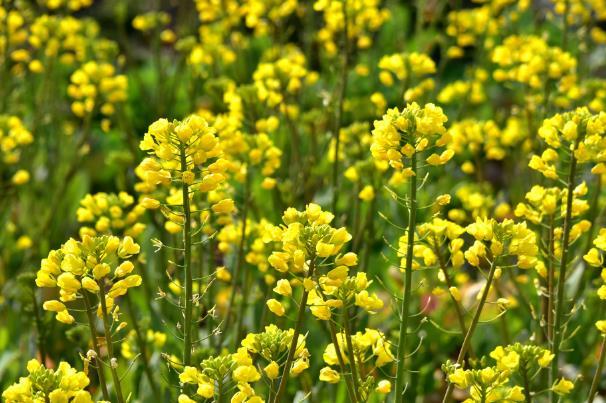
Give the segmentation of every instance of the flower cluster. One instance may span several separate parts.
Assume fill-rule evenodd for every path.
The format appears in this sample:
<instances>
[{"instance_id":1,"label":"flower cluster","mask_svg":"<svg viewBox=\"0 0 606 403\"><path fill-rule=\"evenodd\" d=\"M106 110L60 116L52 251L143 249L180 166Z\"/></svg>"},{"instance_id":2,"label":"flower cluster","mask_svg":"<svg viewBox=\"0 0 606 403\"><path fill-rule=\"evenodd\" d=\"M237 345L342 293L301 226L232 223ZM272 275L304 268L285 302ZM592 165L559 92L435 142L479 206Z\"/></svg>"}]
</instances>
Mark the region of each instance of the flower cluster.
<instances>
[{"instance_id":1,"label":"flower cluster","mask_svg":"<svg viewBox=\"0 0 606 403\"><path fill-rule=\"evenodd\" d=\"M215 189L226 179L223 174L227 168L224 161L220 159L208 165L209 160L217 158L221 153L218 140L213 130L204 119L196 115L192 115L184 120L170 122L166 119L161 119L150 125L146 134L140 145L141 149L148 152L150 156L142 161L138 168L143 179L143 183L138 187L139 191L152 192L159 186L169 186L173 182L182 183L192 187L193 191L208 192ZM159 202L149 198L142 204L147 208L159 207Z\"/></svg>"},{"instance_id":2,"label":"flower cluster","mask_svg":"<svg viewBox=\"0 0 606 403\"><path fill-rule=\"evenodd\" d=\"M51 300L44 302L44 310L55 312L57 321L69 324L75 321L65 304L78 298L87 298L86 292L98 295L101 302L98 312L103 312L101 305L105 306L106 314L113 311L115 298L124 295L129 288L140 286L142 280L140 276L132 273L134 266L128 259L140 252L140 246L134 242L132 238L127 236L122 239L114 236L91 237L86 235L79 241L70 238L60 249L51 251L46 259L42 260L41 267L37 273L36 282L38 287L59 288L60 300Z\"/></svg>"},{"instance_id":3,"label":"flower cluster","mask_svg":"<svg viewBox=\"0 0 606 403\"><path fill-rule=\"evenodd\" d=\"M80 223L92 225L93 226L82 226L79 231L81 238L85 235L92 236L99 234L110 235L108 234L125 235L135 238L145 230L145 224L141 223L142 215L145 210L141 205L137 204L132 196L125 192L121 192L117 194L100 192L92 195L88 193L80 202L80 206L77 211L77 219Z\"/></svg>"},{"instance_id":4,"label":"flower cluster","mask_svg":"<svg viewBox=\"0 0 606 403\"><path fill-rule=\"evenodd\" d=\"M28 171L23 169L15 170L12 168L18 164L24 151L24 148L33 142L33 136L18 117L10 115L0 115L0 155L1 159L0 164L1 169L0 174L0 178L4 183L4 180L9 180L16 185L21 185L29 181L30 175Z\"/></svg>"},{"instance_id":5,"label":"flower cluster","mask_svg":"<svg viewBox=\"0 0 606 403\"><path fill-rule=\"evenodd\" d=\"M71 106L73 113L80 118L84 118L98 111L106 118L102 120L102 127L105 131L109 130L110 123L109 119L116 111L116 106L125 101L127 97L127 79L125 75L116 75L114 67L108 63L98 63L91 61L85 64L79 69L72 74L70 79L71 83L68 88L68 94L74 100Z\"/></svg>"},{"instance_id":6,"label":"flower cluster","mask_svg":"<svg viewBox=\"0 0 606 403\"><path fill-rule=\"evenodd\" d=\"M267 104L271 109L280 106L281 110L285 112L285 106L292 102L292 98L301 91L304 82L311 80L313 81L313 75L307 71L305 56L298 49L292 48L283 55L271 62L260 63L253 75L254 84L257 90L259 100Z\"/></svg>"},{"instance_id":7,"label":"flower cluster","mask_svg":"<svg viewBox=\"0 0 606 403\"><path fill-rule=\"evenodd\" d=\"M94 403L91 394L84 389L89 385L89 379L84 372L80 372L73 368L66 362L60 362L56 370L45 368L37 359L32 359L27 364L27 370L29 374L25 377L21 377L18 382L8 387L2 394L2 398L8 403L51 402Z\"/></svg>"},{"instance_id":8,"label":"flower cluster","mask_svg":"<svg viewBox=\"0 0 606 403\"><path fill-rule=\"evenodd\" d=\"M347 41L354 46L361 49L368 49L372 44L372 34L380 29L381 27L390 16L390 12L386 9L380 7L380 1L376 0L337 0L333 1L325 0L319 0L314 3L314 10L323 13L323 18L324 26L318 31L318 38L329 56L333 56L337 54L340 37L345 31L347 34Z\"/></svg>"},{"instance_id":9,"label":"flower cluster","mask_svg":"<svg viewBox=\"0 0 606 403\"><path fill-rule=\"evenodd\" d=\"M400 112L397 108L389 109L381 121L374 121L373 142L371 146L371 152L374 158L380 161L387 161L395 170L402 170L407 177L415 174L410 167L405 167L403 158L410 158L418 153L438 147L446 147L450 140L450 136L443 125L448 120L440 107L430 104L421 107L413 102ZM442 165L448 162L455 153L448 149L439 154L433 153L425 160L431 165Z\"/></svg>"},{"instance_id":10,"label":"flower cluster","mask_svg":"<svg viewBox=\"0 0 606 403\"><path fill-rule=\"evenodd\" d=\"M399 82L403 82L405 87L404 100L407 102L417 101L422 95L433 90L435 85L432 78L421 79L436 72L436 67L434 62L427 54L412 52L414 53L401 53L383 56L380 60L378 66L380 70L379 78L382 83L387 86L392 86L394 83L394 76Z\"/></svg>"},{"instance_id":11,"label":"flower cluster","mask_svg":"<svg viewBox=\"0 0 606 403\"><path fill-rule=\"evenodd\" d=\"M381 331L367 328L364 332L358 332L351 336L351 346L353 350L351 356L348 351L349 344L345 333L338 333L336 336L338 347L333 343L328 344L325 349L323 355L323 360L327 366L321 369L319 377L320 381L331 383L336 383L340 381L342 375L348 376L332 368L340 365L342 359L344 364L349 364L349 356L354 357L356 367L363 368L365 373L372 373L376 369L391 363L395 360L389 342ZM374 387L378 393L383 394L389 393L391 389L391 383L387 380L383 380L377 381L374 377L370 376L362 382L364 390L360 391L365 401L372 392ZM338 355L342 355L341 359Z\"/></svg>"},{"instance_id":12,"label":"flower cluster","mask_svg":"<svg viewBox=\"0 0 606 403\"><path fill-rule=\"evenodd\" d=\"M567 92L575 83L577 61L571 54L558 47L549 46L544 39L534 36L511 36L504 39L503 43L495 48L491 59L499 67L494 71L493 76L497 81L508 81L522 84L535 91L541 91L551 83L555 83L559 86L558 90L563 93Z\"/></svg>"},{"instance_id":13,"label":"flower cluster","mask_svg":"<svg viewBox=\"0 0 606 403\"><path fill-rule=\"evenodd\" d=\"M289 0L285 1L275 0L268 1L252 0L245 0L242 5L240 11L245 17L245 23L248 28L254 29L255 35L260 36L268 34L284 28L282 27L286 20L297 10L298 0Z\"/></svg>"},{"instance_id":14,"label":"flower cluster","mask_svg":"<svg viewBox=\"0 0 606 403\"><path fill-rule=\"evenodd\" d=\"M559 170L561 158L559 151L572 152L579 164L594 163L592 173L601 174L606 171L606 154L605 150L606 140L604 134L606 130L606 114L602 112L598 114L591 114L587 108L583 107L570 112L555 115L544 121L538 133L545 142L547 146L540 156L534 154L529 163L529 167L540 172L546 177L552 179L558 179L561 171Z\"/></svg>"}]
</instances>

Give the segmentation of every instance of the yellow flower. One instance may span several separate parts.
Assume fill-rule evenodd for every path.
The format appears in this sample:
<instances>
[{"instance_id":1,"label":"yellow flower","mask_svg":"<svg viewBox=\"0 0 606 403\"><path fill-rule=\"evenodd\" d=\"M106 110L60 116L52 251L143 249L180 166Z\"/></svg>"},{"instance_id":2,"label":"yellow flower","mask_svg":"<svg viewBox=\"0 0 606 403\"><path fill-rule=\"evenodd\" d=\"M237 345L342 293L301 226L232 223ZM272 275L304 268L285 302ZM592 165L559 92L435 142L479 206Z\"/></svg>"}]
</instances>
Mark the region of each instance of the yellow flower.
<instances>
[{"instance_id":1,"label":"yellow flower","mask_svg":"<svg viewBox=\"0 0 606 403\"><path fill-rule=\"evenodd\" d=\"M235 205L233 200L231 199L224 199L219 202L215 204L211 207L214 212L216 213L220 213L225 214L233 212L235 209Z\"/></svg>"},{"instance_id":2,"label":"yellow flower","mask_svg":"<svg viewBox=\"0 0 606 403\"><path fill-rule=\"evenodd\" d=\"M603 258L597 248L591 248L588 252L588 253L583 256L583 259L590 265L594 267L601 267L603 263Z\"/></svg>"},{"instance_id":3,"label":"yellow flower","mask_svg":"<svg viewBox=\"0 0 606 403\"><path fill-rule=\"evenodd\" d=\"M606 320L600 320L595 323L596 328L602 333L606 334Z\"/></svg>"},{"instance_id":4,"label":"yellow flower","mask_svg":"<svg viewBox=\"0 0 606 403\"><path fill-rule=\"evenodd\" d=\"M561 396L569 394L572 389L574 389L574 385L571 381L564 378L562 378L554 382L554 383L551 389L557 394Z\"/></svg>"},{"instance_id":5,"label":"yellow flower","mask_svg":"<svg viewBox=\"0 0 606 403\"><path fill-rule=\"evenodd\" d=\"M379 381L376 388L375 389L376 392L383 394L389 394L391 391L391 382L387 380L383 380Z\"/></svg>"},{"instance_id":6,"label":"yellow flower","mask_svg":"<svg viewBox=\"0 0 606 403\"><path fill-rule=\"evenodd\" d=\"M338 383L340 380L340 374L336 371L329 367L325 367L321 369L319 377L320 381L331 383Z\"/></svg>"},{"instance_id":7,"label":"yellow flower","mask_svg":"<svg viewBox=\"0 0 606 403\"><path fill-rule=\"evenodd\" d=\"M196 393L201 396L208 399L212 398L214 395L214 384L207 382L202 382L198 384L197 392Z\"/></svg>"},{"instance_id":8,"label":"yellow flower","mask_svg":"<svg viewBox=\"0 0 606 403\"><path fill-rule=\"evenodd\" d=\"M375 196L374 188L370 185L367 185L359 192L358 196L361 200L366 201L371 201Z\"/></svg>"},{"instance_id":9,"label":"yellow flower","mask_svg":"<svg viewBox=\"0 0 606 403\"><path fill-rule=\"evenodd\" d=\"M271 361L264 369L264 371L267 376L270 380L273 380L277 378L279 374L279 366L277 362L273 361Z\"/></svg>"},{"instance_id":10,"label":"yellow flower","mask_svg":"<svg viewBox=\"0 0 606 403\"><path fill-rule=\"evenodd\" d=\"M278 316L282 316L285 314L285 310L283 306L280 302L275 299L268 299L266 303L268 307L271 312Z\"/></svg>"},{"instance_id":11,"label":"yellow flower","mask_svg":"<svg viewBox=\"0 0 606 403\"><path fill-rule=\"evenodd\" d=\"M254 382L260 379L260 375L257 370L253 365L243 365L236 368L233 372L233 378L238 382Z\"/></svg>"},{"instance_id":12,"label":"yellow flower","mask_svg":"<svg viewBox=\"0 0 606 403\"><path fill-rule=\"evenodd\" d=\"M538 363L540 367L545 368L549 367L555 355L551 353L547 350L545 350L538 360Z\"/></svg>"},{"instance_id":13,"label":"yellow flower","mask_svg":"<svg viewBox=\"0 0 606 403\"><path fill-rule=\"evenodd\" d=\"M292 293L292 289L289 281L285 279L279 279L277 283L275 289L274 287L273 291L280 295L285 296L290 296Z\"/></svg>"},{"instance_id":14,"label":"yellow flower","mask_svg":"<svg viewBox=\"0 0 606 403\"><path fill-rule=\"evenodd\" d=\"M18 186L22 185L28 182L30 178L30 173L23 169L19 169L13 176L11 180L13 184L17 185Z\"/></svg>"}]
</instances>

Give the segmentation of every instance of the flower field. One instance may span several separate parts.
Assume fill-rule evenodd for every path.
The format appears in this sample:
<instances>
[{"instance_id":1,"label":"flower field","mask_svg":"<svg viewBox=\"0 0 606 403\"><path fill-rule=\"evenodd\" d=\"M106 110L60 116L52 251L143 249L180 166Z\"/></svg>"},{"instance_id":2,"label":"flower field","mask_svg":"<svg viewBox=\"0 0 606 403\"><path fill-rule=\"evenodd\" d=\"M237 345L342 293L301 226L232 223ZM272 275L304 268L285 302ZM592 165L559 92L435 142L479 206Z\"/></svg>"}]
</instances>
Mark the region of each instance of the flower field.
<instances>
[{"instance_id":1,"label":"flower field","mask_svg":"<svg viewBox=\"0 0 606 403\"><path fill-rule=\"evenodd\" d=\"M415 403L606 402L606 0L0 0L0 394L6 403L168 402L267 403Z\"/></svg>"}]
</instances>

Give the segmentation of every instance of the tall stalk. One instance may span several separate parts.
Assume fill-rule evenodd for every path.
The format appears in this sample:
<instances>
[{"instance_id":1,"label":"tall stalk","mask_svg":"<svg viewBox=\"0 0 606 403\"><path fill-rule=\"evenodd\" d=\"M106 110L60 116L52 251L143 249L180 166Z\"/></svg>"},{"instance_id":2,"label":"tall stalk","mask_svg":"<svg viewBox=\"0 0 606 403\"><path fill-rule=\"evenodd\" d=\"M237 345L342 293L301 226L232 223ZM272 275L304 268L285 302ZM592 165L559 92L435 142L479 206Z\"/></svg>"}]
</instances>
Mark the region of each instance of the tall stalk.
<instances>
[{"instance_id":1,"label":"tall stalk","mask_svg":"<svg viewBox=\"0 0 606 403\"><path fill-rule=\"evenodd\" d=\"M439 265L445 279L446 285L449 289L454 285L448 273L444 259L441 252L440 247L437 241L437 238L434 234L434 252L437 256ZM450 295L453 302L461 330L462 334L466 334L467 330L465 323L463 311L459 302L451 293Z\"/></svg>"},{"instance_id":2,"label":"tall stalk","mask_svg":"<svg viewBox=\"0 0 606 403\"><path fill-rule=\"evenodd\" d=\"M588 403L593 403L600 381L602 378L602 374L601 376L603 370L606 357L606 335L602 335L603 340L601 346L599 359L597 368L593 378L590 390L588 397Z\"/></svg>"},{"instance_id":3,"label":"tall stalk","mask_svg":"<svg viewBox=\"0 0 606 403\"><path fill-rule=\"evenodd\" d=\"M342 124L343 106L348 79L349 57L349 50L347 4L347 0L343 0L342 5L342 10L344 18L343 39L343 54L340 75L340 81L335 114L335 120L333 130L333 137L335 141L334 157L332 175L332 188L333 192L332 205L332 211L336 214L337 210L338 196L339 162L340 140L340 131Z\"/></svg>"},{"instance_id":4,"label":"tall stalk","mask_svg":"<svg viewBox=\"0 0 606 403\"><path fill-rule=\"evenodd\" d=\"M237 331L234 337L234 349L237 349L241 330L243 323L244 310L246 303L247 288L246 279L248 276L244 275L244 280L238 284L244 264L244 254L246 243L246 235L248 215L250 200L250 185L251 177L250 166L248 166L246 172L243 193L242 222L240 236L240 240L238 245L236 265L234 272L232 289L228 305L223 333L226 334L230 326L233 313L236 296L239 290L243 290L239 313L236 319L236 327Z\"/></svg>"},{"instance_id":5,"label":"tall stalk","mask_svg":"<svg viewBox=\"0 0 606 403\"><path fill-rule=\"evenodd\" d=\"M573 192L577 165L577 160L574 154L579 142L579 136L575 142L573 150L571 153L571 159L567 183L566 213L564 220L564 225L562 241L562 252L557 282L557 288L554 321L552 352L554 356L551 366L550 379L551 384L557 378L560 349L560 345L562 338L562 326L566 276L569 247L570 234L572 225L572 204L574 196ZM554 398L554 392L551 390L551 397Z\"/></svg>"},{"instance_id":6,"label":"tall stalk","mask_svg":"<svg viewBox=\"0 0 606 403\"><path fill-rule=\"evenodd\" d=\"M91 342L93 346L93 349L96 355L95 360L95 364L97 371L98 377L104 400L110 401L107 385L105 378L105 374L103 370L101 357L99 345L97 339L96 330L96 325L94 317L92 313L92 308L87 291L83 291L83 299L85 307L85 310L89 324L89 327L91 335Z\"/></svg>"},{"instance_id":7,"label":"tall stalk","mask_svg":"<svg viewBox=\"0 0 606 403\"><path fill-rule=\"evenodd\" d=\"M287 358L276 394L273 403L278 403L280 402L285 391L289 376L291 366L293 362L297 347L299 334L300 335L305 313L307 301L309 293L304 287L300 302L293 335L289 349ZM312 256L310 260L309 272L308 277L312 278L315 268L315 256Z\"/></svg>"},{"instance_id":8,"label":"tall stalk","mask_svg":"<svg viewBox=\"0 0 606 403\"><path fill-rule=\"evenodd\" d=\"M185 298L183 331L184 337L183 363L186 367L191 365L192 339L192 324L193 302L193 284L191 250L191 212L189 196L189 185L182 181L182 191L184 222L183 231L184 259L183 263L184 269L184 276ZM186 149L182 144L180 151L181 172L185 172L188 170L187 163Z\"/></svg>"},{"instance_id":9,"label":"tall stalk","mask_svg":"<svg viewBox=\"0 0 606 403\"><path fill-rule=\"evenodd\" d=\"M352 403L358 403L358 398L353 385L353 381L351 378L351 374L346 374L346 366L340 346L338 342L336 327L332 319L327 320L331 340L335 349L335 354L340 365L341 371L344 375L346 386L348 393L349 398ZM326 300L326 296L320 288L320 293L323 299Z\"/></svg>"},{"instance_id":10,"label":"tall stalk","mask_svg":"<svg viewBox=\"0 0 606 403\"><path fill-rule=\"evenodd\" d=\"M100 289L99 294L99 298L102 312L102 316L104 331L106 346L110 362L109 365L118 402L123 403L125 402L123 395L119 375L118 377L117 369L113 362L115 359L113 351L113 342L111 334L111 327L107 311L105 292L103 284L99 284Z\"/></svg>"},{"instance_id":11,"label":"tall stalk","mask_svg":"<svg viewBox=\"0 0 606 403\"><path fill-rule=\"evenodd\" d=\"M397 349L397 369L395 389L395 403L404 403L404 378L407 336L407 330L409 318L409 309L411 302L412 274L412 268L415 228L416 226L417 202L416 196L417 190L417 185L416 174L417 168L416 153L413 153L411 159L411 167L413 174L409 179L409 214L405 278L403 295L400 312L401 317L400 321L399 338Z\"/></svg>"},{"instance_id":12,"label":"tall stalk","mask_svg":"<svg viewBox=\"0 0 606 403\"><path fill-rule=\"evenodd\" d=\"M130 317L133 329L135 332L137 342L141 356L141 360L143 364L143 368L147 378L150 384L151 389L155 396L159 396L159 392L156 384L153 377L149 363L149 358L145 339L142 333L139 325L137 319L134 307L131 299L129 295L125 295L125 296L128 313Z\"/></svg>"},{"instance_id":13,"label":"tall stalk","mask_svg":"<svg viewBox=\"0 0 606 403\"><path fill-rule=\"evenodd\" d=\"M42 319L40 314L39 305L36 297L36 293L32 290L32 305L37 333L37 338L38 348L42 364L45 363L47 357L45 345L45 340L44 342L46 332L45 331Z\"/></svg>"},{"instance_id":14,"label":"tall stalk","mask_svg":"<svg viewBox=\"0 0 606 403\"><path fill-rule=\"evenodd\" d=\"M345 307L343 311L343 325L344 331L347 347L347 351L350 368L353 380L354 392L357 400L360 401L361 400L359 395L360 391L359 378L356 364L356 358L354 353L354 349L351 334L351 322L349 316L349 308Z\"/></svg>"},{"instance_id":15,"label":"tall stalk","mask_svg":"<svg viewBox=\"0 0 606 403\"><path fill-rule=\"evenodd\" d=\"M554 307L554 285L555 281L554 268L554 252L555 248L554 231L554 218L552 214L550 218L549 236L548 265L547 298L547 339L550 343L553 339L553 333L554 325L553 327Z\"/></svg>"},{"instance_id":16,"label":"tall stalk","mask_svg":"<svg viewBox=\"0 0 606 403\"><path fill-rule=\"evenodd\" d=\"M471 340L480 318L482 311L487 299L494 277L497 265L498 258L494 257L491 263L488 275L481 298L465 337L456 362L457 365L461 365L463 362L471 344ZM442 402L446 403L450 401L452 393L454 389L454 384L449 382Z\"/></svg>"}]
</instances>

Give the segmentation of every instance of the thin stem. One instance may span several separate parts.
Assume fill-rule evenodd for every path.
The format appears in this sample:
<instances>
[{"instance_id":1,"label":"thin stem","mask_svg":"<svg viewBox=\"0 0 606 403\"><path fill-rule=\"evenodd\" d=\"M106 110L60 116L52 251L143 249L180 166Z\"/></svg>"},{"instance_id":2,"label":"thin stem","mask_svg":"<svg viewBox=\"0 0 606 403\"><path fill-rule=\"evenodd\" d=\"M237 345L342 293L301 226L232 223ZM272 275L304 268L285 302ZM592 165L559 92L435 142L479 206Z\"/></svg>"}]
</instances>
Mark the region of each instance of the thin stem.
<instances>
[{"instance_id":1,"label":"thin stem","mask_svg":"<svg viewBox=\"0 0 606 403\"><path fill-rule=\"evenodd\" d=\"M44 338L45 340L45 331L43 323L40 315L39 306L38 301L37 303L36 293L32 291L32 300L35 322L37 330L38 347L42 363L45 363L47 355L46 354L45 343Z\"/></svg>"},{"instance_id":2,"label":"thin stem","mask_svg":"<svg viewBox=\"0 0 606 403\"><path fill-rule=\"evenodd\" d=\"M563 15L563 22L562 43L562 50L566 51L567 50L568 40L569 22L568 18L570 13L570 0L565 0L565 5Z\"/></svg>"},{"instance_id":3,"label":"thin stem","mask_svg":"<svg viewBox=\"0 0 606 403\"><path fill-rule=\"evenodd\" d=\"M350 375L345 374L346 370L346 366L338 340L336 329L335 325L331 319L327 321L332 342L335 348L335 353L337 357L341 370L344 375L346 385L349 397L352 403L357 403L357 396L354 389Z\"/></svg>"},{"instance_id":4,"label":"thin stem","mask_svg":"<svg viewBox=\"0 0 606 403\"><path fill-rule=\"evenodd\" d=\"M588 403L592 403L595 397L600 381L602 378L601 374L604 367L606 356L606 335L603 335L603 340L601 345L600 354L596 371L594 375L589 394L588 399Z\"/></svg>"},{"instance_id":5,"label":"thin stem","mask_svg":"<svg viewBox=\"0 0 606 403\"><path fill-rule=\"evenodd\" d=\"M586 239L587 239L586 244L581 254L584 255L591 249L594 238L595 229L599 224L599 200L602 189L602 175L597 175L597 181L594 194L590 206L589 216L592 222L591 226L587 232ZM578 300L582 295L586 287L591 281L592 270L587 270L588 268L586 264L582 268L582 275L575 295L574 300Z\"/></svg>"},{"instance_id":6,"label":"thin stem","mask_svg":"<svg viewBox=\"0 0 606 403\"><path fill-rule=\"evenodd\" d=\"M495 257L492 261L484 289L470 325L466 334L456 362L460 366L462 363L470 346L472 337L479 321L483 308L485 304L493 281L496 268L496 261L499 260ZM454 387L454 383L449 383L442 402L446 403L450 400Z\"/></svg>"},{"instance_id":7,"label":"thin stem","mask_svg":"<svg viewBox=\"0 0 606 403\"><path fill-rule=\"evenodd\" d=\"M159 396L159 392L156 384L153 377L149 364L149 360L146 343L138 323L134 307L131 299L128 293L125 297L128 313L130 317L133 328L135 332L136 338L141 356L141 360L143 364L143 368L152 390L155 396Z\"/></svg>"},{"instance_id":8,"label":"thin stem","mask_svg":"<svg viewBox=\"0 0 606 403\"><path fill-rule=\"evenodd\" d=\"M409 310L411 302L412 274L413 252L416 221L417 205L416 195L417 191L417 184L416 175L417 171L416 162L416 153L413 153L411 159L411 167L413 174L409 179L409 214L407 246L404 289L400 312L401 318L399 332L399 337L397 355L397 369L395 391L395 403L403 403L405 361L406 353L407 330L409 318Z\"/></svg>"},{"instance_id":9,"label":"thin stem","mask_svg":"<svg viewBox=\"0 0 606 403\"><path fill-rule=\"evenodd\" d=\"M524 365L520 367L524 386L525 403L531 403L532 401L532 397L530 389L530 383L527 371L526 363L524 363Z\"/></svg>"},{"instance_id":10,"label":"thin stem","mask_svg":"<svg viewBox=\"0 0 606 403\"><path fill-rule=\"evenodd\" d=\"M309 292L304 288L301 298L293 335L290 346L289 351L278 388L273 403L279 403L285 391L291 367L297 347L299 335L300 335L307 303ZM315 256L312 256L310 262L308 277L312 277L315 269Z\"/></svg>"},{"instance_id":11,"label":"thin stem","mask_svg":"<svg viewBox=\"0 0 606 403\"><path fill-rule=\"evenodd\" d=\"M183 264L184 268L185 305L184 310L184 321L183 325L184 339L183 362L185 366L191 366L192 340L192 325L193 303L193 281L191 260L191 213L189 195L189 185L182 181L183 214L184 213L183 239L184 247L184 260ZM181 172L188 171L185 146L182 145L180 152Z\"/></svg>"},{"instance_id":12,"label":"thin stem","mask_svg":"<svg viewBox=\"0 0 606 403\"><path fill-rule=\"evenodd\" d=\"M342 10L344 18L343 39L343 54L340 75L340 82L337 100L337 107L335 113L335 118L333 130L333 137L335 142L334 157L332 175L332 189L333 193L332 204L332 209L333 213L337 213L339 177L339 162L340 140L340 131L342 123L343 108L348 79L349 57L348 27L347 4L347 0L342 2Z\"/></svg>"},{"instance_id":13,"label":"thin stem","mask_svg":"<svg viewBox=\"0 0 606 403\"><path fill-rule=\"evenodd\" d=\"M548 274L547 295L547 338L550 343L553 339L554 301L554 285L555 281L554 268L554 253L555 249L554 230L554 218L552 214L550 217L549 238Z\"/></svg>"},{"instance_id":14,"label":"thin stem","mask_svg":"<svg viewBox=\"0 0 606 403\"><path fill-rule=\"evenodd\" d=\"M111 333L111 327L108 316L105 296L105 292L103 284L99 284L100 289L99 294L99 298L101 306L103 323L106 345L110 362L110 370L118 402L123 403L125 402L121 387L120 379L115 366L112 361L115 359L113 351L113 343Z\"/></svg>"},{"instance_id":15,"label":"thin stem","mask_svg":"<svg viewBox=\"0 0 606 403\"><path fill-rule=\"evenodd\" d=\"M250 185L251 177L250 166L248 166L246 172L243 193L243 205L242 210L240 239L238 247L236 266L234 271L233 282L230 298L227 311L224 329L229 329L233 315L233 310L236 296L242 288L242 284L238 284L244 264L244 254L246 243L246 235L248 215L250 200ZM246 299L242 298L236 327L237 331L234 337L234 350L238 348L239 339L242 326Z\"/></svg>"},{"instance_id":16,"label":"thin stem","mask_svg":"<svg viewBox=\"0 0 606 403\"><path fill-rule=\"evenodd\" d=\"M444 276L446 284L449 289L453 284L449 274L448 274L444 260L437 242L437 238L434 234L434 251L438 258L439 265L442 272ZM450 294L457 316L462 333L465 334L467 331L461 306L452 294Z\"/></svg>"},{"instance_id":17,"label":"thin stem","mask_svg":"<svg viewBox=\"0 0 606 403\"><path fill-rule=\"evenodd\" d=\"M355 357L353 344L351 334L351 322L349 316L349 310L346 306L343 311L344 330L347 347L347 351L350 368L353 380L354 391L356 398L359 402L361 400L359 395L360 391L359 379L358 374Z\"/></svg>"},{"instance_id":18,"label":"thin stem","mask_svg":"<svg viewBox=\"0 0 606 403\"><path fill-rule=\"evenodd\" d=\"M565 287L570 234L572 225L572 204L574 196L573 192L576 172L577 160L574 154L580 139L579 135L575 142L571 156L571 160L568 177L567 186L566 212L563 225L564 227L562 241L562 253L560 261L560 266L557 281L557 288L554 323L552 351L554 355L551 368L551 384L557 378L560 349L560 345L562 338L562 331L563 311L565 292ZM551 390L551 397L554 398L554 392Z\"/></svg>"},{"instance_id":19,"label":"thin stem","mask_svg":"<svg viewBox=\"0 0 606 403\"><path fill-rule=\"evenodd\" d=\"M102 364L99 345L97 339L95 328L96 328L95 320L91 310L91 306L88 294L85 290L83 293L83 299L84 301L86 314L88 319L91 336L91 340L93 347L93 349L96 355L95 360L95 365L96 367L100 385L104 399L109 402L110 400Z\"/></svg>"}]
</instances>

